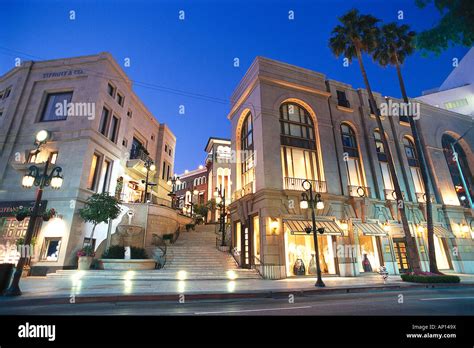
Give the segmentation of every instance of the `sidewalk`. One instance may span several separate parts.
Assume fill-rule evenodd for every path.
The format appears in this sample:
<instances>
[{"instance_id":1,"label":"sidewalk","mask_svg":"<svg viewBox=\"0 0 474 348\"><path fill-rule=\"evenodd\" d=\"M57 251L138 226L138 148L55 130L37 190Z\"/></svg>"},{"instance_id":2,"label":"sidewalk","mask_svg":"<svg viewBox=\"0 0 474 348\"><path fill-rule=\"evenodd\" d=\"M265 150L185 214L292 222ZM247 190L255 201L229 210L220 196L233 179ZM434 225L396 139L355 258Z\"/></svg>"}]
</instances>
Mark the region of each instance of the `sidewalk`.
<instances>
[{"instance_id":1,"label":"sidewalk","mask_svg":"<svg viewBox=\"0 0 474 348\"><path fill-rule=\"evenodd\" d=\"M132 301L178 301L184 294L187 300L253 298L287 296L291 294L298 296L318 294L392 290L414 288L438 288L468 286L474 287L474 275L458 274L461 278L461 284L419 284L402 282L399 276L390 276L385 285L379 274L372 274L356 277L322 277L327 287L319 288L314 287L315 277L291 278L280 280L247 279L235 280L191 280L179 281L143 280L81 279L77 276L71 276L71 279L57 279L42 277L31 277L22 279L20 285L23 295L19 297L0 297L0 306L6 303L14 303L20 305L26 305L30 303L39 304L69 303L73 296L75 303Z\"/></svg>"}]
</instances>

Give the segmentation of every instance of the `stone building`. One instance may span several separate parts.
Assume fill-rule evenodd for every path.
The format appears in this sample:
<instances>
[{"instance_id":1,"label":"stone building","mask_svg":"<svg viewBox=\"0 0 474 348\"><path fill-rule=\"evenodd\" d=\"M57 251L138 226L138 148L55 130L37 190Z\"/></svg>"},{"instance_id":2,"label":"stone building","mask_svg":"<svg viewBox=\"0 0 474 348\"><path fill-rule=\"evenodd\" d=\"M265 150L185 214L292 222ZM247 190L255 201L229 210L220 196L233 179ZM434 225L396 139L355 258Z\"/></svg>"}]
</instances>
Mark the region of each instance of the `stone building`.
<instances>
[{"instance_id":1,"label":"stone building","mask_svg":"<svg viewBox=\"0 0 474 348\"><path fill-rule=\"evenodd\" d=\"M184 214L190 215L195 212L193 207L196 205L203 205L207 203L208 199L207 169L207 168L201 165L196 169L189 171L188 170L183 173L178 175L180 182L176 187L176 193L177 207L182 210Z\"/></svg>"},{"instance_id":2,"label":"stone building","mask_svg":"<svg viewBox=\"0 0 474 348\"><path fill-rule=\"evenodd\" d=\"M392 275L408 270L405 235L401 226L392 179L388 170L386 151L392 152L411 230L424 270L428 270L428 263L424 188L421 180L418 158L406 117L384 116L383 123L390 149L384 149L374 116L369 107L367 92L344 83L327 79L323 74L257 56L232 95L232 107L228 117L231 123L231 147L237 154L231 173L234 190L230 207L232 227L232 248L235 259L243 268L257 268L264 277L276 279L293 276L295 264L305 263L305 274L314 274L314 250L313 235L305 233L311 225L309 209L300 209L304 180L311 182L314 191L320 194L324 207L317 210L317 226L325 229L318 237L322 273L344 276L356 276L363 272L362 259L367 257L374 272L384 265ZM474 273L474 245L472 231L474 208L466 198L473 194L474 155L474 130L464 133L474 125L471 117L422 103L419 123L428 154L429 170L434 193L433 207L436 256L440 269L466 273ZM399 101L376 93L377 104L381 107ZM451 143L460 158L458 162L452 162ZM463 171L464 183L460 178L459 171Z\"/></svg>"},{"instance_id":3,"label":"stone building","mask_svg":"<svg viewBox=\"0 0 474 348\"><path fill-rule=\"evenodd\" d=\"M148 173L150 183L148 200L152 203L170 205L168 178L173 173L176 138L168 127L157 120L132 90L132 83L123 70L108 52L95 55L35 62L25 62L0 77L0 186L0 216L3 220L1 239L3 244L14 243L16 239L24 235L28 221L19 222L13 217L12 208L20 206L31 206L35 197L34 189L24 189L20 184L31 163L41 167L48 156L51 162L61 167L64 181L60 190L45 189L43 198L47 208L54 208L60 217L38 225L36 233L35 256L31 262L39 273L60 268L74 267L76 260L76 251L86 243L99 244L108 233L102 226L97 230L93 241L88 240L91 227L83 222L78 213L86 199L95 192L108 192L117 197L124 203L145 202L146 161L152 161L156 168ZM51 139L39 154L33 154L35 134L43 128L51 133Z\"/></svg>"}]
</instances>

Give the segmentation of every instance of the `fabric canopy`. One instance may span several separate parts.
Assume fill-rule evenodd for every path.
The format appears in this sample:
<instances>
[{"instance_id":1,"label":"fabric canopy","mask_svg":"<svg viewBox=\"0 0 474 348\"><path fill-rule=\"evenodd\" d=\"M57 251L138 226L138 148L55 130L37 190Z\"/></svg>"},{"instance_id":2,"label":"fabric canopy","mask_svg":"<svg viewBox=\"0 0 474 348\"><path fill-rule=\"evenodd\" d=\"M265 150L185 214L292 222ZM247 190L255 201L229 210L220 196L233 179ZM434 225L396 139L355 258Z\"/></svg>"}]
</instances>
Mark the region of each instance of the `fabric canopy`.
<instances>
[{"instance_id":1,"label":"fabric canopy","mask_svg":"<svg viewBox=\"0 0 474 348\"><path fill-rule=\"evenodd\" d=\"M387 234L384 230L378 223L372 222L368 222L364 223L360 222L353 222L353 226L363 233L364 235L373 236L387 236Z\"/></svg>"},{"instance_id":2,"label":"fabric canopy","mask_svg":"<svg viewBox=\"0 0 474 348\"><path fill-rule=\"evenodd\" d=\"M306 228L312 228L312 222L313 221L309 220L284 219L283 221L288 228L292 234L306 234ZM324 234L328 235L332 235L343 236L344 234L342 229L338 225L335 221L328 219L316 219L316 228L324 228Z\"/></svg>"}]
</instances>

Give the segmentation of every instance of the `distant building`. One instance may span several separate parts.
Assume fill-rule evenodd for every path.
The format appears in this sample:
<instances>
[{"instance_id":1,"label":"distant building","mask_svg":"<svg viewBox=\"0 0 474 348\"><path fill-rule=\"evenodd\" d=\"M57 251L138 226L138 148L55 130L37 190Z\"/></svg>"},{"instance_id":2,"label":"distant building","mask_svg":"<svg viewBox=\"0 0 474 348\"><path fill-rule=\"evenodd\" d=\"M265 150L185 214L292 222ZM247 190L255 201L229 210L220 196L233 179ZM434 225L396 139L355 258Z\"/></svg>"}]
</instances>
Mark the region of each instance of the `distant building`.
<instances>
[{"instance_id":1,"label":"distant building","mask_svg":"<svg viewBox=\"0 0 474 348\"><path fill-rule=\"evenodd\" d=\"M168 179L173 172L176 138L168 127L158 121L132 90L132 82L109 53L36 62L26 62L0 77L0 217L2 221L0 229L0 244L13 243L25 233L29 218L17 222L11 208L32 205L35 194L34 188L24 189L20 184L31 163L41 167L48 156L52 163L61 167L64 178L63 186L58 190L45 189L43 197L47 208L54 208L62 217L38 224L36 232L35 256L32 260L33 275L57 269L74 267L77 260L76 252L85 244L97 245L107 237L106 224L101 224L94 235L94 240L89 241L91 226L83 222L78 212L88 197L95 193L108 192L125 203L143 202L145 197L146 159L154 162L156 169L149 173L151 203L170 205ZM53 137L39 154L33 154L35 134L42 129L50 131ZM58 106L71 104L71 112L61 112Z\"/></svg>"},{"instance_id":2,"label":"distant building","mask_svg":"<svg viewBox=\"0 0 474 348\"><path fill-rule=\"evenodd\" d=\"M183 213L189 215L195 211L191 209L196 205L203 205L207 203L208 199L207 169L208 168L202 165L196 169L189 171L188 170L183 173L177 175L181 183L176 185L176 196L177 208L181 209Z\"/></svg>"},{"instance_id":3,"label":"distant building","mask_svg":"<svg viewBox=\"0 0 474 348\"><path fill-rule=\"evenodd\" d=\"M208 170L208 197L212 197L215 198L215 194L216 188L222 189L225 194L226 201L225 203L227 207L231 201L232 188L231 175L232 160L231 143L230 139L210 137L206 145L205 150L207 154L206 163ZM217 209L209 211L209 221L218 221L219 215Z\"/></svg>"},{"instance_id":4,"label":"distant building","mask_svg":"<svg viewBox=\"0 0 474 348\"><path fill-rule=\"evenodd\" d=\"M439 88L435 88L430 90L424 91L422 96L415 98L431 105L462 114L474 116L474 48L471 48L459 63L459 64L450 74Z\"/></svg>"}]
</instances>

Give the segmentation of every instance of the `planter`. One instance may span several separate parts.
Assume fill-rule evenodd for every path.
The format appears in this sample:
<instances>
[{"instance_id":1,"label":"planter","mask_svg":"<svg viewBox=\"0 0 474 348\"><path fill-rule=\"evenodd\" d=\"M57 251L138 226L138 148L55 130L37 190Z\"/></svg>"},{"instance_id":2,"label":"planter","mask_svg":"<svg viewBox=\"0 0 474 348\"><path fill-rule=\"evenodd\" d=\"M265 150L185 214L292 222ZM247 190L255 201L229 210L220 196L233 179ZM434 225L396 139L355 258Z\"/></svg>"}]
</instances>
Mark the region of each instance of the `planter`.
<instances>
[{"instance_id":1,"label":"planter","mask_svg":"<svg viewBox=\"0 0 474 348\"><path fill-rule=\"evenodd\" d=\"M123 259L99 259L100 262L104 270L151 270L155 269L156 263L155 259L131 259L127 260Z\"/></svg>"},{"instance_id":2,"label":"planter","mask_svg":"<svg viewBox=\"0 0 474 348\"><path fill-rule=\"evenodd\" d=\"M78 270L89 270L91 265L94 258L95 257L89 256L80 256L78 259Z\"/></svg>"}]
</instances>

